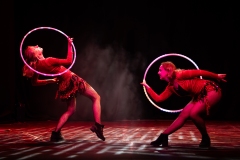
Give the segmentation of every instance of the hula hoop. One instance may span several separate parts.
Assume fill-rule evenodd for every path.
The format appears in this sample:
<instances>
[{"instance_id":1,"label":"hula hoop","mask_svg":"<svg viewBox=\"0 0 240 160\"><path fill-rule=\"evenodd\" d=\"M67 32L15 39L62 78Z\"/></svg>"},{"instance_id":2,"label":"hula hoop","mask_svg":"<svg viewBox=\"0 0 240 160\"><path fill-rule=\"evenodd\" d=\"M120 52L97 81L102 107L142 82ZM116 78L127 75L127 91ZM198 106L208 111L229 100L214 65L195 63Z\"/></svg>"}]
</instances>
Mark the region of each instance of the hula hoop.
<instances>
[{"instance_id":1,"label":"hula hoop","mask_svg":"<svg viewBox=\"0 0 240 160\"><path fill-rule=\"evenodd\" d=\"M145 79L149 69L154 63L162 58L170 56L177 56L182 57L186 59L192 63L198 70L199 68L195 62L193 60L186 56L181 54L173 53L167 53L169 54L165 54L158 57L150 63L150 64L147 68L144 75L143 81L145 81ZM162 108L157 105L151 100L146 91L146 89L143 85L144 92L147 98L150 102L153 105L157 108L165 112L174 113L181 112L182 110L183 109L175 110L170 110ZM202 76L199 77L202 79Z\"/></svg>"},{"instance_id":2,"label":"hula hoop","mask_svg":"<svg viewBox=\"0 0 240 160\"><path fill-rule=\"evenodd\" d=\"M22 51L22 46L24 41L29 34L37 30L44 29L48 29L56 31L60 33L66 37L68 38L68 36L63 32L55 28L49 27L40 27L33 29L28 32L23 38L21 42L20 49L20 54L23 61L30 69L39 74L46 76L58 76L63 74L69 70L71 69L75 62L76 58L76 50L74 45L72 41L73 53L73 60L71 65L64 71L59 73L53 74L49 74L40 72L36 70L29 65L28 65L23 56Z\"/></svg>"}]
</instances>

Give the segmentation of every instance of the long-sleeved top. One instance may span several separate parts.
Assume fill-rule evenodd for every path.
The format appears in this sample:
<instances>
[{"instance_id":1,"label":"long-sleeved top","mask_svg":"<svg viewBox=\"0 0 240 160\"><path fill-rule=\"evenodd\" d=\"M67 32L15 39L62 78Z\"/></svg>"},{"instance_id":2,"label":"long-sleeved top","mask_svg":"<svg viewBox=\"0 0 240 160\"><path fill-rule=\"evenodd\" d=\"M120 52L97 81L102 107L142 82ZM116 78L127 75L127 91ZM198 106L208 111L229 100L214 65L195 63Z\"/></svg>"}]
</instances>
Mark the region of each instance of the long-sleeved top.
<instances>
[{"instance_id":1,"label":"long-sleeved top","mask_svg":"<svg viewBox=\"0 0 240 160\"><path fill-rule=\"evenodd\" d=\"M202 76L204 77L218 80L219 79L217 74L208 71L202 70L176 70L176 81L181 88L189 94L189 96L191 96L193 97L201 93L201 92L204 87L210 80L205 79L201 79L198 77ZM181 97L176 91L173 86L169 83L163 92L160 94L155 93L152 88L148 88L147 91L148 93L154 101L159 102L161 102L165 100L171 96L174 93Z\"/></svg>"}]
</instances>

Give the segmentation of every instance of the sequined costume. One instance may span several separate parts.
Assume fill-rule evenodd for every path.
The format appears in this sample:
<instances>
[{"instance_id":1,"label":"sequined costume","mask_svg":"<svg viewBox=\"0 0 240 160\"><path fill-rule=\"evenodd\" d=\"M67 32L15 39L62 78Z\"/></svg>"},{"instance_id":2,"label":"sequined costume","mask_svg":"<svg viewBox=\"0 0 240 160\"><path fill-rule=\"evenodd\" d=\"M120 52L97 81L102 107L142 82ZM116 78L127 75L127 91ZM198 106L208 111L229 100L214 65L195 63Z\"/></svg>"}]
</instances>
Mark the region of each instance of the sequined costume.
<instances>
[{"instance_id":1,"label":"sequined costume","mask_svg":"<svg viewBox=\"0 0 240 160\"><path fill-rule=\"evenodd\" d=\"M63 100L66 100L71 97L77 95L77 93L83 93L85 90L86 82L81 78L69 70L68 71L61 75L57 77L59 81L59 86L55 98L59 98ZM41 72L51 74L56 74L65 71L66 69L64 66L60 65L59 66L61 59L59 59L50 57L43 60L39 60L36 65L37 67L36 69Z\"/></svg>"},{"instance_id":2,"label":"sequined costume","mask_svg":"<svg viewBox=\"0 0 240 160\"><path fill-rule=\"evenodd\" d=\"M176 82L178 85L178 89L175 89L171 83L168 83L168 84L164 91L160 94L159 95L152 90L154 89L148 88L147 91L148 93L154 101L158 102L162 102L168 98L174 93L179 96L191 96L195 102L200 100L204 102L206 105L206 110L208 115L209 113L210 106L208 103L208 99L206 98L207 92L213 91L214 90L218 92L221 92L221 88L213 81L199 78L201 76L208 78L214 79L218 80L218 75L214 73L203 70L177 70L175 73Z\"/></svg>"}]
</instances>

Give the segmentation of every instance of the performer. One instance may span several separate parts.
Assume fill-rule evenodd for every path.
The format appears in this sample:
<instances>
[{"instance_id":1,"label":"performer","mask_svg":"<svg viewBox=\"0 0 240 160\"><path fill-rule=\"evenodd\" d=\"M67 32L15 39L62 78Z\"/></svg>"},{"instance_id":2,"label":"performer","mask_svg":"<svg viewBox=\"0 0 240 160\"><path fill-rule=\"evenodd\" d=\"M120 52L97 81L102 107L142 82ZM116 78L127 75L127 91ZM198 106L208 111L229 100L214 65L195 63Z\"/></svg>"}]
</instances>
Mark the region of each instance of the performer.
<instances>
[{"instance_id":1,"label":"performer","mask_svg":"<svg viewBox=\"0 0 240 160\"><path fill-rule=\"evenodd\" d=\"M50 141L56 142L64 140L64 139L61 133L61 130L69 118L76 110L76 97L78 93L87 97L92 100L92 106L95 122L95 123L90 129L91 131L96 133L97 137L104 141L105 141L105 136L104 138L103 131L104 125L101 124L101 112L100 97L98 93L83 79L74 73L69 70L56 78L50 79L46 79L42 80L38 79L39 75L28 67L29 66L24 65L23 70L23 75L31 79L32 85L36 86L49 84L52 83L58 83L59 86L56 94L56 98L60 98L62 100L66 102L68 108L66 112L62 114L55 129L52 132L50 139ZM43 53L43 49L37 45L38 46L28 46L25 50L24 54L26 62L34 69L40 72L51 74L55 74L64 72L67 69L63 66L67 66L71 65L73 59L72 38L68 38L68 50L66 59L61 59L52 57L44 58Z\"/></svg>"},{"instance_id":2,"label":"performer","mask_svg":"<svg viewBox=\"0 0 240 160\"><path fill-rule=\"evenodd\" d=\"M188 70L176 69L176 66L171 61L167 61L160 64L158 74L161 80L168 82L168 84L164 91L160 94L155 93L153 89L144 81L141 84L145 87L147 92L153 100L160 103L170 97L173 93L179 96L191 96L192 100L185 106L175 121L163 132L160 135L156 140L149 143L154 146L161 146L165 147L168 146L168 136L176 131L182 127L188 118L190 118L196 126L202 135L202 139L199 145L201 147L207 148L211 146L211 141L205 125L204 117L209 114L209 110L211 106L215 105L221 98L222 94L221 89L217 83L222 81L226 82L225 78L227 74L217 74L204 70L192 69L194 70ZM200 75L209 79L199 79ZM217 79L217 82L213 81Z\"/></svg>"}]
</instances>

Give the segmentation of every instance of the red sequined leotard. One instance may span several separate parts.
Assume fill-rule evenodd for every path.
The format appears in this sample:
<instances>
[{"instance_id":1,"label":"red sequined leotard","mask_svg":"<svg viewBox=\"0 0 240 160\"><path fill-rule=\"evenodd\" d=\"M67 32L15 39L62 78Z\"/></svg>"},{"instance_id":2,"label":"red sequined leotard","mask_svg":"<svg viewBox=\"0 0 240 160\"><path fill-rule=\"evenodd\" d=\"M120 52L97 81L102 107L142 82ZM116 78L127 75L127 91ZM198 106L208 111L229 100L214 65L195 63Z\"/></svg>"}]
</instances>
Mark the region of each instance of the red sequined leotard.
<instances>
[{"instance_id":1,"label":"red sequined leotard","mask_svg":"<svg viewBox=\"0 0 240 160\"><path fill-rule=\"evenodd\" d=\"M69 70L68 71L61 75L57 77L59 81L59 86L58 90L56 94L56 98L61 98L59 99L65 100L73 96L76 96L77 93L83 93L85 90L85 81L81 78ZM49 57L43 60L39 60L36 65L36 69L41 72L49 74L55 74L60 73L66 70L66 69L64 66L60 65L60 59Z\"/></svg>"},{"instance_id":2,"label":"red sequined leotard","mask_svg":"<svg viewBox=\"0 0 240 160\"><path fill-rule=\"evenodd\" d=\"M208 101L206 97L207 93L207 92L215 90L216 91L221 92L221 91L220 87L213 81L204 79L197 78L201 76L218 80L218 75L214 73L208 71L202 70L177 70L176 73L176 82L178 85L179 89L181 89L181 92L177 91L179 90L174 89L173 85L169 83L163 92L160 94L155 93L150 87L146 90L153 100L157 102L161 102L165 100L171 96L174 93L179 96L189 96L193 97L193 101L196 101L201 100L205 102L206 106L207 114L209 114L210 104L209 106Z\"/></svg>"}]
</instances>

